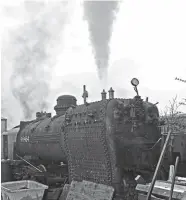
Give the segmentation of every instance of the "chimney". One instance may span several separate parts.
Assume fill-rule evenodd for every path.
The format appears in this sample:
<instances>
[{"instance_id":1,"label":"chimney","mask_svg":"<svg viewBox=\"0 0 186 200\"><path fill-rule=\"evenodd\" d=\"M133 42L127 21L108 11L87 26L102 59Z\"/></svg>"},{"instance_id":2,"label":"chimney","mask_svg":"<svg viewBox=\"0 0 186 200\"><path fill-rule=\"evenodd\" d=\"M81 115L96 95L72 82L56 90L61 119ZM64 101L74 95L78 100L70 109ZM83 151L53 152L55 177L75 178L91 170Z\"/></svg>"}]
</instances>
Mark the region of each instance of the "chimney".
<instances>
[{"instance_id":1,"label":"chimney","mask_svg":"<svg viewBox=\"0 0 186 200\"><path fill-rule=\"evenodd\" d=\"M106 94L107 94L103 88L103 90L101 94L102 96L102 100L106 100Z\"/></svg>"},{"instance_id":2,"label":"chimney","mask_svg":"<svg viewBox=\"0 0 186 200\"><path fill-rule=\"evenodd\" d=\"M113 91L112 86L108 92L109 92L109 99L113 99L114 97L114 89Z\"/></svg>"}]
</instances>

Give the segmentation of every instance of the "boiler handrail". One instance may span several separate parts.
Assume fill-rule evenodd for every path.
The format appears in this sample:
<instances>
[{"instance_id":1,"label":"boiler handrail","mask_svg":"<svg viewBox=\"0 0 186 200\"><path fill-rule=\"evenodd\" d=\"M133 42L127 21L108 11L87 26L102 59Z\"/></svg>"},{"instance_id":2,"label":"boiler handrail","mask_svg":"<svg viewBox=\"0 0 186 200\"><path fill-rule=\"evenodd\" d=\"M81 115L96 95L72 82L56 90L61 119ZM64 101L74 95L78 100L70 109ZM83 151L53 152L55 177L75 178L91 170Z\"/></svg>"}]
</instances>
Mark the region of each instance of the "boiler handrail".
<instances>
[{"instance_id":1,"label":"boiler handrail","mask_svg":"<svg viewBox=\"0 0 186 200\"><path fill-rule=\"evenodd\" d=\"M38 171L42 173L42 171L36 167L26 160L20 156L16 154L16 156L25 162Z\"/></svg>"}]
</instances>

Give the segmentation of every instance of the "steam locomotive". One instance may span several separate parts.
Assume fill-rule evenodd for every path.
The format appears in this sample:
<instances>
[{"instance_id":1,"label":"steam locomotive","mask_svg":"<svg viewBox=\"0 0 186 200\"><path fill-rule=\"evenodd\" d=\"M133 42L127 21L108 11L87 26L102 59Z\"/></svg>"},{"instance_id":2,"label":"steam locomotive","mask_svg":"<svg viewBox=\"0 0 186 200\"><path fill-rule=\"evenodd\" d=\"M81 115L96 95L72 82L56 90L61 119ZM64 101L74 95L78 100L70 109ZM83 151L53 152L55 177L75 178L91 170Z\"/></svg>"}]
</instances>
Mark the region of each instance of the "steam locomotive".
<instances>
[{"instance_id":1,"label":"steam locomotive","mask_svg":"<svg viewBox=\"0 0 186 200\"><path fill-rule=\"evenodd\" d=\"M54 108L57 114L53 117L46 113L43 117L41 113L37 113L36 120L20 123L20 129L17 135L15 150L18 156L24 158L28 161L46 172L56 173L54 177L63 178L66 173L69 183L73 180L86 180L111 185L116 189L116 192L121 194L124 190L124 179L134 179L135 175L140 174L148 176L153 172L158 160L159 152L157 150L159 143L157 142L161 135L159 128L159 113L156 105L147 101L143 101L139 95L137 90L138 80L134 78L131 82L137 94L133 99L120 99L114 98L114 91L111 87L109 91L109 99L106 98L106 93L103 89L101 101L89 103L86 100L88 93L85 87L83 95L84 101L84 105L77 105L75 96L65 95L58 97L57 104Z\"/></svg>"},{"instance_id":2,"label":"steam locomotive","mask_svg":"<svg viewBox=\"0 0 186 200\"><path fill-rule=\"evenodd\" d=\"M39 180L42 171L44 175L45 181L59 183L71 182L73 180L81 181L86 180L113 186L117 194L122 196L126 196L126 190L128 193L131 187L133 192L136 186L135 177L140 174L147 179L151 177L158 161L161 144L160 140L161 136L161 131L159 127L159 113L156 104L150 103L147 98L145 102L139 95L137 87L139 82L135 77L131 82L136 92L136 96L130 99L114 98L114 91L111 87L108 92L110 97L107 98L105 90L101 93L102 100L95 102L87 102L88 93L84 85L84 104L78 105L75 97L71 95L63 95L57 98L57 104L54 108L57 114L53 117L48 113L36 113L36 119L31 121L21 122L15 145L15 149L16 155L28 164L21 165L19 169L22 173L21 179L35 178ZM32 165L37 166L35 171L30 169ZM131 194L131 198L134 199L134 194Z\"/></svg>"}]
</instances>

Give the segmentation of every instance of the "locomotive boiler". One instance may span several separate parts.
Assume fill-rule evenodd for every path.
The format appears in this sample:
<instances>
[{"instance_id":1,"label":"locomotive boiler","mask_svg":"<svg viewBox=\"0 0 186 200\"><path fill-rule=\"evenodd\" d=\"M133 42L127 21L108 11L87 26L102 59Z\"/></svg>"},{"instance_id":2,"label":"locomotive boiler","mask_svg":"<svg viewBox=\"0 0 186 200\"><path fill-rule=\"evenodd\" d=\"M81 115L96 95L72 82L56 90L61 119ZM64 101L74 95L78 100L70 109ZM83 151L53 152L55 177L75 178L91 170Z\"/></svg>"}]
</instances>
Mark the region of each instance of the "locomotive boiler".
<instances>
[{"instance_id":1,"label":"locomotive boiler","mask_svg":"<svg viewBox=\"0 0 186 200\"><path fill-rule=\"evenodd\" d=\"M30 155L33 160L46 163L51 162L51 161L55 163L62 162L67 162L64 149L64 137L63 128L65 124L65 113L69 107L73 107L76 106L76 98L70 95L64 95L57 98L57 104L54 108L56 112L56 116L52 117L50 113L36 113L36 120L29 122L20 122L20 130L17 136L16 147L17 152L22 156L26 156Z\"/></svg>"},{"instance_id":2,"label":"locomotive boiler","mask_svg":"<svg viewBox=\"0 0 186 200\"><path fill-rule=\"evenodd\" d=\"M48 113L43 116L38 112L36 120L20 123L20 131L18 132L16 144L16 151L19 156L25 157L37 165L41 165L47 168L48 165L58 165L62 162L67 165L69 182L73 180L81 181L82 180L87 180L112 186L116 189L116 193L123 195L127 184L125 183L129 180L134 180L135 175L140 174L147 176L152 173L157 163L159 154L159 139L161 135L158 125L159 113L156 105L140 98L137 88L138 80L133 78L131 82L136 92L136 97L129 99L115 98L113 89L109 89L109 98L107 98L105 90L101 93L102 99L96 102L87 102L88 93L85 86L83 96L84 100L84 104L80 105L76 105L76 98L71 95L65 95L58 97L57 104L54 108L57 114L52 118ZM133 186L135 189L135 183L133 182Z\"/></svg>"}]
</instances>

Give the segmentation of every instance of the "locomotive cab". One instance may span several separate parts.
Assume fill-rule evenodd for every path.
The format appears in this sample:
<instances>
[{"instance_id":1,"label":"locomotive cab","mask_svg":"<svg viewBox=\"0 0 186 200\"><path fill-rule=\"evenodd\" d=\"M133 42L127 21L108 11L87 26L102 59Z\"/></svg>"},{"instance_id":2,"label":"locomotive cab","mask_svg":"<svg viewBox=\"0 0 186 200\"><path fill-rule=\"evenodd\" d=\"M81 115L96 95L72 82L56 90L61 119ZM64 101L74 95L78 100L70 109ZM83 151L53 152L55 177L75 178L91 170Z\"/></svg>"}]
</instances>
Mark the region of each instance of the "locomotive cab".
<instances>
[{"instance_id":1,"label":"locomotive cab","mask_svg":"<svg viewBox=\"0 0 186 200\"><path fill-rule=\"evenodd\" d=\"M137 94L133 99L115 99L109 102L107 107L108 129L107 128L108 135L112 135L110 140L116 148L116 165L127 170L129 169L137 171L143 169L154 170L154 166L156 165L159 155L156 151L158 147L160 147L159 139L161 135L158 125L159 114L157 106L147 101L143 101L140 96L137 87L139 82L135 77L131 82Z\"/></svg>"}]
</instances>

